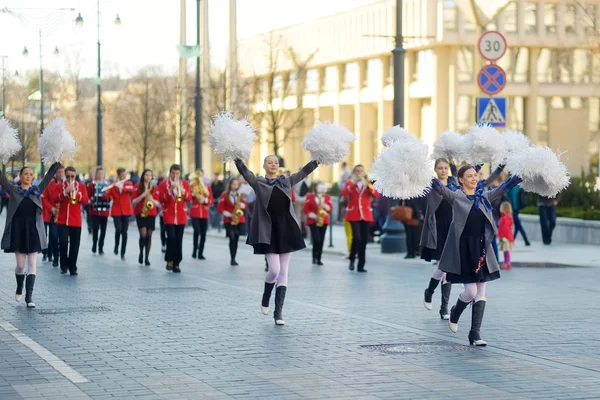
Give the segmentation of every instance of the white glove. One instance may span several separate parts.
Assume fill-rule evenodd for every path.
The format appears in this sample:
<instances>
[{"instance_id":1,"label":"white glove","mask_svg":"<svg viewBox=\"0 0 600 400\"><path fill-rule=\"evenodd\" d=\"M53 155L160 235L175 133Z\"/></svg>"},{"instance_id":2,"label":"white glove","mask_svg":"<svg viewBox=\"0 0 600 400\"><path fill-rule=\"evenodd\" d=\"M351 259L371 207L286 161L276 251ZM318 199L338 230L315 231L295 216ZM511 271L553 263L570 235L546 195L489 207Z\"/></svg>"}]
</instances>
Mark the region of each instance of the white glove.
<instances>
[{"instance_id":1,"label":"white glove","mask_svg":"<svg viewBox=\"0 0 600 400\"><path fill-rule=\"evenodd\" d=\"M330 212L331 211L331 207L327 204L324 204L323 207L327 212Z\"/></svg>"},{"instance_id":2,"label":"white glove","mask_svg":"<svg viewBox=\"0 0 600 400\"><path fill-rule=\"evenodd\" d=\"M317 215L315 213L311 212L307 214L308 218L313 219L317 220L315 219L317 219Z\"/></svg>"},{"instance_id":3,"label":"white glove","mask_svg":"<svg viewBox=\"0 0 600 400\"><path fill-rule=\"evenodd\" d=\"M241 208L239 209L244 209L246 208L246 204L244 203L240 203L239 207Z\"/></svg>"},{"instance_id":4,"label":"white glove","mask_svg":"<svg viewBox=\"0 0 600 400\"><path fill-rule=\"evenodd\" d=\"M225 210L222 214L223 216L227 218L231 218L232 216L232 214L230 212L226 211Z\"/></svg>"}]
</instances>

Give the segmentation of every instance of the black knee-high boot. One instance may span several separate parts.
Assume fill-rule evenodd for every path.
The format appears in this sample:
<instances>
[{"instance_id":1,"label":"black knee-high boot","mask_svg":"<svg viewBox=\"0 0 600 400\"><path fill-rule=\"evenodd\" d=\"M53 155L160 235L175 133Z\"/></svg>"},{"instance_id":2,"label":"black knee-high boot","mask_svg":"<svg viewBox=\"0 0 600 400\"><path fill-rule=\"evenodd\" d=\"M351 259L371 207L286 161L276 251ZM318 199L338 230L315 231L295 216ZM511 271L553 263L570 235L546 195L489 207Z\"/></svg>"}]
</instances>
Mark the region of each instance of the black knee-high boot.
<instances>
[{"instance_id":1,"label":"black knee-high boot","mask_svg":"<svg viewBox=\"0 0 600 400\"><path fill-rule=\"evenodd\" d=\"M25 279L25 275L23 274L16 274L15 272L15 274L17 285L15 296L15 300L18 302L21 300L22 296L23 287Z\"/></svg>"},{"instance_id":2,"label":"black knee-high boot","mask_svg":"<svg viewBox=\"0 0 600 400\"><path fill-rule=\"evenodd\" d=\"M428 288L425 289L424 296L424 305L427 310L431 310L432 308L432 297L434 293L435 289L436 289L440 282L441 281L433 278L430 278L430 282Z\"/></svg>"},{"instance_id":3,"label":"black knee-high boot","mask_svg":"<svg viewBox=\"0 0 600 400\"><path fill-rule=\"evenodd\" d=\"M443 283L441 289L441 295L440 318L444 320L445 320L449 319L448 306L451 290L452 284L447 282L448 283Z\"/></svg>"},{"instance_id":4,"label":"black knee-high boot","mask_svg":"<svg viewBox=\"0 0 600 400\"><path fill-rule=\"evenodd\" d=\"M458 297L456 305L451 308L450 317L448 321L450 330L455 333L457 332L459 319L463 311L465 310L469 303L468 302L464 302Z\"/></svg>"},{"instance_id":5,"label":"black knee-high boot","mask_svg":"<svg viewBox=\"0 0 600 400\"><path fill-rule=\"evenodd\" d=\"M31 308L35 308L35 305L32 300L33 289L34 287L36 275L30 275L32 274L28 275L27 275L25 284L26 290L25 301L27 305L27 307Z\"/></svg>"},{"instance_id":6,"label":"black knee-high boot","mask_svg":"<svg viewBox=\"0 0 600 400\"><path fill-rule=\"evenodd\" d=\"M264 287L264 289L261 304L261 310L263 314L267 315L269 310L270 299L273 288L275 284L275 282L271 283L265 282Z\"/></svg>"},{"instance_id":7,"label":"black knee-high boot","mask_svg":"<svg viewBox=\"0 0 600 400\"><path fill-rule=\"evenodd\" d=\"M472 307L472 318L471 329L469 333L469 341L471 345L482 346L486 346L487 344L483 339L482 341L480 334L480 330L484 313L486 302L485 300L481 300L474 303Z\"/></svg>"},{"instance_id":8,"label":"black knee-high boot","mask_svg":"<svg viewBox=\"0 0 600 400\"><path fill-rule=\"evenodd\" d=\"M274 316L275 324L280 325L284 325L285 323L283 319L282 312L283 307L286 294L287 286L279 286L276 288L275 303L275 307Z\"/></svg>"}]
</instances>

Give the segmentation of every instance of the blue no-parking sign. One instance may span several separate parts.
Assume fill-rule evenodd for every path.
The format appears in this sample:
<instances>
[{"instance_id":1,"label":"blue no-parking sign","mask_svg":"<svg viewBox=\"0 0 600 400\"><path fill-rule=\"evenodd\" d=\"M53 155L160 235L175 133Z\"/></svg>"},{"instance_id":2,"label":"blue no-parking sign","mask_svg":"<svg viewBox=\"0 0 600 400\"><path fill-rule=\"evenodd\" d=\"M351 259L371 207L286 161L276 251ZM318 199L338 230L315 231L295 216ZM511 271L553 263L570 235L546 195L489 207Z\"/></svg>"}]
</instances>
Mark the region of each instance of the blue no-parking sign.
<instances>
[{"instance_id":1,"label":"blue no-parking sign","mask_svg":"<svg viewBox=\"0 0 600 400\"><path fill-rule=\"evenodd\" d=\"M497 98L485 97L479 97L477 100L477 123L487 123L495 127L506 127L506 98L502 97Z\"/></svg>"},{"instance_id":2,"label":"blue no-parking sign","mask_svg":"<svg viewBox=\"0 0 600 400\"><path fill-rule=\"evenodd\" d=\"M481 90L485 93L491 96L497 94L503 90L506 85L506 74L504 70L499 66L495 64L489 64L482 67L478 75L477 82Z\"/></svg>"}]
</instances>

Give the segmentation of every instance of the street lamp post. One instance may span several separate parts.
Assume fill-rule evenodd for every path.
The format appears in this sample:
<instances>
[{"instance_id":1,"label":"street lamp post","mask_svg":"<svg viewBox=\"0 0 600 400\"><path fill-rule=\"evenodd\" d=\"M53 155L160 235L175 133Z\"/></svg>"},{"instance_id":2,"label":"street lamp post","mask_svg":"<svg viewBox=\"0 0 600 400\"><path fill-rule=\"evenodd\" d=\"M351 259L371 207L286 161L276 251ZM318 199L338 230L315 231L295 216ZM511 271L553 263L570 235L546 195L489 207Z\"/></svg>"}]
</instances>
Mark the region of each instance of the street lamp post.
<instances>
[{"instance_id":1,"label":"street lamp post","mask_svg":"<svg viewBox=\"0 0 600 400\"><path fill-rule=\"evenodd\" d=\"M5 61L7 57L8 56L0 56L2 60L2 110L1 108L2 113L2 117L5 117L5 103L6 103L5 99L6 99L5 95L6 91L5 74ZM4 175L6 171L5 168L6 168L4 163L2 166L2 174Z\"/></svg>"},{"instance_id":2,"label":"street lamp post","mask_svg":"<svg viewBox=\"0 0 600 400\"><path fill-rule=\"evenodd\" d=\"M195 105L195 141L195 166L196 170L201 169L202 167L202 104L200 74L200 53L196 59L196 77L194 101ZM198 48L200 48L200 13L201 7L200 0L196 0L197 4L197 25L196 36Z\"/></svg>"}]
</instances>

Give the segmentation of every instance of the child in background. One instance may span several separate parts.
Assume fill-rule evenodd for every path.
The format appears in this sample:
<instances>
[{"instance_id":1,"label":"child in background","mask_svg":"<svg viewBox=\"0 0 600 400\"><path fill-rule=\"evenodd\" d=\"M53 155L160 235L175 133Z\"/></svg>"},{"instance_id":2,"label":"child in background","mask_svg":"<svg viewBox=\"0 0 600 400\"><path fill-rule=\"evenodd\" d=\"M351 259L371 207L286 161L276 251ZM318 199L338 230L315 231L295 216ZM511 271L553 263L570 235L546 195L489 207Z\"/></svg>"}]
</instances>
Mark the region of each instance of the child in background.
<instances>
[{"instance_id":1,"label":"child in background","mask_svg":"<svg viewBox=\"0 0 600 400\"><path fill-rule=\"evenodd\" d=\"M514 225L512 214L512 205L508 202L503 202L500 206L500 217L498 229L498 238L500 242L500 249L504 254L504 263L499 267L503 270L507 270L511 269L510 251L512 250L514 243L514 237L513 233Z\"/></svg>"}]
</instances>

